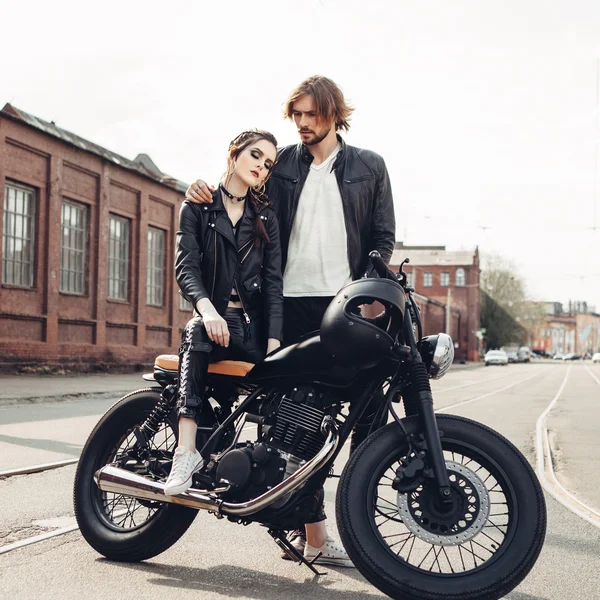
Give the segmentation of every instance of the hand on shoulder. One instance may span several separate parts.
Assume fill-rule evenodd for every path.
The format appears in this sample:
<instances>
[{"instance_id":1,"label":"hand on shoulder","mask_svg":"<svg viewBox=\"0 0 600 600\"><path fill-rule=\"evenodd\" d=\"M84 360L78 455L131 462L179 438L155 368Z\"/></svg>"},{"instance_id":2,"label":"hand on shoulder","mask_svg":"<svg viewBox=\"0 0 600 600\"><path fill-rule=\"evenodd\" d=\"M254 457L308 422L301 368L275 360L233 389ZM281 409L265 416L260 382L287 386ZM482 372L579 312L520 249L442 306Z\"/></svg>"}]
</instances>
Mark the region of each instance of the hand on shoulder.
<instances>
[{"instance_id":1,"label":"hand on shoulder","mask_svg":"<svg viewBox=\"0 0 600 600\"><path fill-rule=\"evenodd\" d=\"M187 188L186 195L186 199L198 204L208 203L212 203L212 193L214 193L215 189L214 187L209 185L201 179L198 179Z\"/></svg>"}]
</instances>

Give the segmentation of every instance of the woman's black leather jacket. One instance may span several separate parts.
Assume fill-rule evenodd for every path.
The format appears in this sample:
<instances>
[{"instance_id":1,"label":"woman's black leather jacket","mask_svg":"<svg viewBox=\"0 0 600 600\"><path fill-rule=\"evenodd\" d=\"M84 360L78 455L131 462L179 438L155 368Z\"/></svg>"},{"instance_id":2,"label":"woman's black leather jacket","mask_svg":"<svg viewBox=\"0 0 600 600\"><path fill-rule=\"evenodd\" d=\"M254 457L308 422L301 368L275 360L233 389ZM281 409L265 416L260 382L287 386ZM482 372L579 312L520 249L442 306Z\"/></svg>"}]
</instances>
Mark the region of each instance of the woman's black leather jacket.
<instances>
[{"instance_id":1,"label":"woman's black leather jacket","mask_svg":"<svg viewBox=\"0 0 600 600\"><path fill-rule=\"evenodd\" d=\"M257 214L251 202L246 199L244 213L238 224L237 243L233 228L222 201L221 193L218 189L213 195L213 204L200 204L184 201L180 213L180 228L177 234L177 243L175 273L182 295L195 305L200 299L208 297L219 314L224 315L234 284L238 291L243 307L246 320L263 316L267 331L267 337L282 340L283 324L283 286L281 268L281 252L278 223L274 211L270 206L263 209L258 216L262 219L270 240L256 247L254 233Z\"/></svg>"}]
</instances>

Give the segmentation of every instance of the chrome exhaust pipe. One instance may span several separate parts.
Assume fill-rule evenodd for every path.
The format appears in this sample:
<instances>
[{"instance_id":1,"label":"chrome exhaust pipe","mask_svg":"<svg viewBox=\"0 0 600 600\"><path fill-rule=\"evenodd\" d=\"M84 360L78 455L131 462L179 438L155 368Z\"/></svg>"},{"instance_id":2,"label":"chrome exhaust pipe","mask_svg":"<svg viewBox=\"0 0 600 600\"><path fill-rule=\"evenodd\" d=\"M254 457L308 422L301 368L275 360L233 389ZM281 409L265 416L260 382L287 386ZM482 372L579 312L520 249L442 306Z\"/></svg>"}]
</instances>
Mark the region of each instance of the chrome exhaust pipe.
<instances>
[{"instance_id":1,"label":"chrome exhaust pipe","mask_svg":"<svg viewBox=\"0 0 600 600\"><path fill-rule=\"evenodd\" d=\"M173 496L165 495L164 490L165 484L109 464L95 472L94 479L100 490L132 497L177 504L200 510L214 511L224 515L242 517L256 513L300 487L310 476L327 462L336 450L338 443L337 426L332 418L328 417L323 421L322 428L327 438L319 452L299 469L270 490L258 497L243 503L234 503L226 502L211 495L228 489L227 488L211 491L191 489L179 495Z\"/></svg>"}]
</instances>

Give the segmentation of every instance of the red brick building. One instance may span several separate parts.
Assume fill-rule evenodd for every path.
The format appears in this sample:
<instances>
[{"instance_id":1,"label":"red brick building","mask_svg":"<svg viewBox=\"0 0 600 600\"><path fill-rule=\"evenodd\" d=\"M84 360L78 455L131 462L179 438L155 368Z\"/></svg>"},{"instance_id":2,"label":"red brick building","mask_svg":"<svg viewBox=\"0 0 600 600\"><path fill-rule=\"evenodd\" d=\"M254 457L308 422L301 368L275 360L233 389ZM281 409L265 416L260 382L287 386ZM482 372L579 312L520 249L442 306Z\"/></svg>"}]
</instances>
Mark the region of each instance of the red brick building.
<instances>
[{"instance_id":1,"label":"red brick building","mask_svg":"<svg viewBox=\"0 0 600 600\"><path fill-rule=\"evenodd\" d=\"M6 104L0 113L0 219L2 276L0 280L0 363L65 362L148 363L158 353L175 350L179 343L179 332L190 316L190 307L180 300L173 272L175 241L179 209L187 186L162 173L148 156L142 154L132 161Z\"/></svg>"},{"instance_id":2,"label":"red brick building","mask_svg":"<svg viewBox=\"0 0 600 600\"><path fill-rule=\"evenodd\" d=\"M447 251L444 246L423 247L419 246L404 246L402 242L397 242L390 263L392 269L397 270L403 259L410 258L410 263L403 268L408 276L409 284L415 288L423 317L425 334L448 332L455 342L455 355L457 360L479 361L479 341L477 334L480 328L480 273L478 248L472 251Z\"/></svg>"},{"instance_id":3,"label":"red brick building","mask_svg":"<svg viewBox=\"0 0 600 600\"><path fill-rule=\"evenodd\" d=\"M532 350L543 353L556 354L576 353L583 356L587 353L592 354L600 351L600 314L593 312L579 312L573 311L564 314L561 303L546 303L548 313L542 323L533 334L531 344Z\"/></svg>"}]
</instances>

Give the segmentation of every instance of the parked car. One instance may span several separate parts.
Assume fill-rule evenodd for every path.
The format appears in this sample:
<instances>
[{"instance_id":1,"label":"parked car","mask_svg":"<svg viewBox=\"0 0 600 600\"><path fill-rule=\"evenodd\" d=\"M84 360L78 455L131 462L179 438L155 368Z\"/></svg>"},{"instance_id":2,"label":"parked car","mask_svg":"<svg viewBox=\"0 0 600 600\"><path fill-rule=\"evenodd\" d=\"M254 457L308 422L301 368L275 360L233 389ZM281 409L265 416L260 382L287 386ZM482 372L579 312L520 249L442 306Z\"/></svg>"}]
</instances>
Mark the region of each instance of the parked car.
<instances>
[{"instance_id":1,"label":"parked car","mask_svg":"<svg viewBox=\"0 0 600 600\"><path fill-rule=\"evenodd\" d=\"M569 353L565 355L564 354L563 359L564 361L575 360L580 360L581 358L581 356L575 353Z\"/></svg>"},{"instance_id":2,"label":"parked car","mask_svg":"<svg viewBox=\"0 0 600 600\"><path fill-rule=\"evenodd\" d=\"M485 354L484 359L486 366L493 365L507 365L509 361L508 358L507 353L501 350L490 350Z\"/></svg>"},{"instance_id":3,"label":"parked car","mask_svg":"<svg viewBox=\"0 0 600 600\"><path fill-rule=\"evenodd\" d=\"M507 353L508 362L511 363L515 363L519 362L519 357L517 353L518 352L507 352L506 355Z\"/></svg>"},{"instance_id":4,"label":"parked car","mask_svg":"<svg viewBox=\"0 0 600 600\"><path fill-rule=\"evenodd\" d=\"M564 356L564 354L560 353L555 353L553 357L554 360L563 360Z\"/></svg>"},{"instance_id":5,"label":"parked car","mask_svg":"<svg viewBox=\"0 0 600 600\"><path fill-rule=\"evenodd\" d=\"M519 348L518 356L519 358L519 362L529 362L531 357L531 352L530 348L526 346L523 346Z\"/></svg>"},{"instance_id":6,"label":"parked car","mask_svg":"<svg viewBox=\"0 0 600 600\"><path fill-rule=\"evenodd\" d=\"M531 358L531 355L529 351L525 351L521 350L520 352L519 350L517 362L529 363Z\"/></svg>"},{"instance_id":7,"label":"parked car","mask_svg":"<svg viewBox=\"0 0 600 600\"><path fill-rule=\"evenodd\" d=\"M600 363L600 352L598 353L594 353L592 357L592 362L595 363Z\"/></svg>"}]
</instances>

